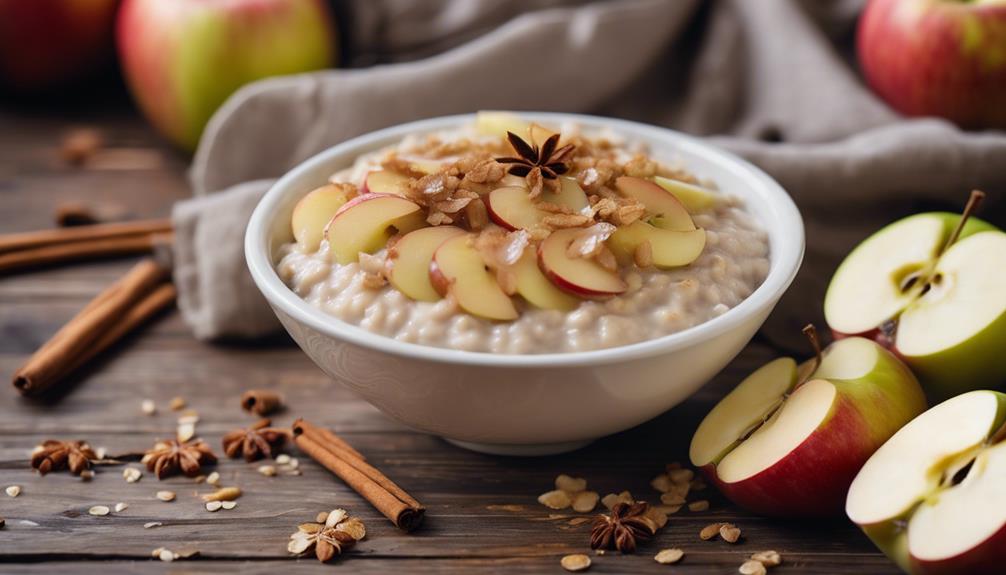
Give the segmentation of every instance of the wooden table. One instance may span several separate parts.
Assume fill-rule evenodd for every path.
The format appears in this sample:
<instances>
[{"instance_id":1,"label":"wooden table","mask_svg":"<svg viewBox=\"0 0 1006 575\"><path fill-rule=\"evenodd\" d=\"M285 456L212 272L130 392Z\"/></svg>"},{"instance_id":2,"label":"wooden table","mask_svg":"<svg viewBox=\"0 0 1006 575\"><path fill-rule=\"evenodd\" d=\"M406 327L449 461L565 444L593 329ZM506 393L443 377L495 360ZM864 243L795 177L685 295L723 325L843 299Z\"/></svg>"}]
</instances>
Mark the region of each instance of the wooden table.
<instances>
[{"instance_id":1,"label":"wooden table","mask_svg":"<svg viewBox=\"0 0 1006 575\"><path fill-rule=\"evenodd\" d=\"M24 491L15 499L1 494L0 573L177 571L316 572L339 569L362 573L405 573L562 572L558 560L567 553L587 552L589 524L570 527L568 512L557 518L535 501L561 472L583 477L601 494L628 489L639 498L657 499L648 483L668 461L687 461L687 444L698 421L724 391L775 353L760 336L721 374L692 399L655 420L571 454L533 459L494 457L472 453L397 424L327 377L285 336L262 344L207 344L194 340L176 311L171 311L111 350L79 376L63 399L46 405L21 399L11 387L0 395L0 486L21 485ZM256 471L257 465L223 459L218 467L224 484L241 486L245 493L234 510L208 513L195 495L210 488L179 477L158 481L150 473L132 485L123 480L121 467L102 467L90 483L60 472L41 477L28 468L29 450L46 438L83 439L114 452L143 450L174 433L177 414L168 410L168 399L181 395L200 415L199 432L218 452L222 433L253 421L237 406L240 392L256 386L284 393L290 409L274 419L287 426L297 414L332 427L429 508L425 526L413 534L402 534L336 478L301 455L302 476L265 477ZM53 206L63 199L118 203L140 216L168 215L172 202L186 196L185 159L170 151L130 112L95 112L83 119L102 127L112 148L128 148L144 161L85 168L67 168L58 157L59 136L75 121L0 112L0 232L49 227ZM733 573L751 552L778 549L786 563L771 573L898 573L895 567L847 520L787 522L758 518L729 504L710 487L708 512L675 514L654 542L643 545L636 555L595 557L590 573ZM132 262L120 260L37 271L0 279L0 371L7 377L43 342L94 295L124 272ZM365 520L369 536L334 566L321 566L312 558L294 559L286 551L287 538L298 524L334 507L345 507ZM736 523L745 532L741 544L699 541L698 530L716 520ZM169 564L151 559L151 550L163 546L176 551L198 549L198 557ZM652 555L664 547L681 547L687 554L674 568L655 563ZM128 502L128 510L102 517L88 515L91 505L112 505ZM164 504L153 497L162 488L177 491L177 501ZM140 412L143 398L155 399L159 412L151 417ZM143 529L145 522L162 521L161 527Z\"/></svg>"}]
</instances>

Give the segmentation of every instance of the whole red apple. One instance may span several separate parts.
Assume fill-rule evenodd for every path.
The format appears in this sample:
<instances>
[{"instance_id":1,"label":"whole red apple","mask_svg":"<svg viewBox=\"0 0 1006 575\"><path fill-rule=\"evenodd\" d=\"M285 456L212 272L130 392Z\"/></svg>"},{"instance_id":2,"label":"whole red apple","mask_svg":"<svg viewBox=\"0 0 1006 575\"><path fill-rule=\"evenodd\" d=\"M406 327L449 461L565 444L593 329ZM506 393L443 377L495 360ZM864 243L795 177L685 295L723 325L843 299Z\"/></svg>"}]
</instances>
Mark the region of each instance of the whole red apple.
<instances>
[{"instance_id":1,"label":"whole red apple","mask_svg":"<svg viewBox=\"0 0 1006 575\"><path fill-rule=\"evenodd\" d=\"M857 45L860 64L870 85L888 104L901 113L912 116L938 116L946 118L965 128L1006 128L1006 0L870 0L859 22Z\"/></svg>"},{"instance_id":2,"label":"whole red apple","mask_svg":"<svg viewBox=\"0 0 1006 575\"><path fill-rule=\"evenodd\" d=\"M0 82L20 92L33 92L46 89L80 78L99 67L103 62L110 62L113 51L113 27L118 0L0 0Z\"/></svg>"},{"instance_id":3,"label":"whole red apple","mask_svg":"<svg viewBox=\"0 0 1006 575\"><path fill-rule=\"evenodd\" d=\"M206 123L225 99L244 84L267 77L311 71L332 66L335 58L334 27L325 0L123 0L117 24L117 43L124 74L135 99L144 113L157 129L181 147L191 150L195 147Z\"/></svg>"}]
</instances>

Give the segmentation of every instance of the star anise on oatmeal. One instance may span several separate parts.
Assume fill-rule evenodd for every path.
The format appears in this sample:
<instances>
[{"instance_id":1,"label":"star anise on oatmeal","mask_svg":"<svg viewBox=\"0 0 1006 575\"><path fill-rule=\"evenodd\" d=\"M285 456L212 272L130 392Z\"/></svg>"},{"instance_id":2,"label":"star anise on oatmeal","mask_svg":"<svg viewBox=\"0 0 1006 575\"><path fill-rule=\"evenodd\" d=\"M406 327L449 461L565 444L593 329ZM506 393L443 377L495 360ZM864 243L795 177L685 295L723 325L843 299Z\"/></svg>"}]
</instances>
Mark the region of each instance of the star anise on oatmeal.
<instances>
[{"instance_id":1,"label":"star anise on oatmeal","mask_svg":"<svg viewBox=\"0 0 1006 575\"><path fill-rule=\"evenodd\" d=\"M248 428L236 429L223 436L222 443L223 449L227 456L231 458L243 457L249 462L264 458L271 458L275 452L283 445L287 438L287 433L283 430L270 427L271 419L263 418Z\"/></svg>"},{"instance_id":2,"label":"star anise on oatmeal","mask_svg":"<svg viewBox=\"0 0 1006 575\"><path fill-rule=\"evenodd\" d=\"M366 530L362 521L355 517L349 517L347 512L342 509L336 509L319 517L323 522L311 522L300 524L297 531L292 534L288 546L288 552L299 555L308 552L313 548L319 561L326 562L341 554L365 536Z\"/></svg>"},{"instance_id":3,"label":"star anise on oatmeal","mask_svg":"<svg viewBox=\"0 0 1006 575\"><path fill-rule=\"evenodd\" d=\"M560 134L556 133L547 138L540 148L536 145L529 144L514 133L507 131L507 139L519 156L511 157L495 158L498 163L511 164L507 171L511 174L523 177L527 177L537 170L544 179L555 179L559 175L566 173L569 168L567 161L575 149L575 145L569 144L557 149Z\"/></svg>"},{"instance_id":4,"label":"star anise on oatmeal","mask_svg":"<svg viewBox=\"0 0 1006 575\"><path fill-rule=\"evenodd\" d=\"M195 477L199 475L203 465L216 463L217 459L215 455L207 444L201 440L193 440L182 442L175 440L165 440L156 442L151 450L147 451L141 461L145 464L148 470L155 473L160 480L181 471L187 477Z\"/></svg>"},{"instance_id":5,"label":"star anise on oatmeal","mask_svg":"<svg viewBox=\"0 0 1006 575\"><path fill-rule=\"evenodd\" d=\"M646 515L649 505L645 502L626 503L622 501L613 507L610 515L599 514L593 522L590 538L590 548L595 549L616 549L622 553L633 553L638 541L646 540L656 533L656 525Z\"/></svg>"},{"instance_id":6,"label":"star anise on oatmeal","mask_svg":"<svg viewBox=\"0 0 1006 575\"><path fill-rule=\"evenodd\" d=\"M83 441L70 441L46 440L33 451L31 458L31 467L37 470L42 475L68 468L72 474L79 475L90 468L92 459L97 461L98 457L89 444Z\"/></svg>"}]
</instances>

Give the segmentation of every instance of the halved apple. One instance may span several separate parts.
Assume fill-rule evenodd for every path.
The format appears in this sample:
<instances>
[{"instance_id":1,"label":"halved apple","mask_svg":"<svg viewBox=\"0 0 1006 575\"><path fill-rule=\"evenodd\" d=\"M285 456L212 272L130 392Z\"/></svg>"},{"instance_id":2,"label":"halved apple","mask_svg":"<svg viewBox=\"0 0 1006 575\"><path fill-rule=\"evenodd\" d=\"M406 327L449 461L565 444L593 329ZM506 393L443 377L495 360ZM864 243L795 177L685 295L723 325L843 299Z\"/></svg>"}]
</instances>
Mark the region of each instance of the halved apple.
<instances>
[{"instance_id":1,"label":"halved apple","mask_svg":"<svg viewBox=\"0 0 1006 575\"><path fill-rule=\"evenodd\" d=\"M385 247L388 239L396 233L404 234L426 226L425 217L419 205L400 196L380 194L365 194L352 199L338 210L327 227L326 234L332 253L338 263L345 264L357 261L359 252L373 253Z\"/></svg>"},{"instance_id":2,"label":"halved apple","mask_svg":"<svg viewBox=\"0 0 1006 575\"><path fill-rule=\"evenodd\" d=\"M466 232L460 228L452 226L437 226L418 229L406 234L395 244L389 259L392 263L388 279L393 286L407 296L418 301L436 301L442 298L434 288L430 280L430 267L435 251L448 239Z\"/></svg>"},{"instance_id":3,"label":"halved apple","mask_svg":"<svg viewBox=\"0 0 1006 575\"><path fill-rule=\"evenodd\" d=\"M435 252L429 270L431 285L442 295L451 294L460 307L469 313L488 319L505 321L517 319L518 313L512 301L500 287L493 273L489 271L481 255L474 245L473 238L469 233L452 237L443 242Z\"/></svg>"},{"instance_id":4,"label":"halved apple","mask_svg":"<svg viewBox=\"0 0 1006 575\"><path fill-rule=\"evenodd\" d=\"M292 213L291 222L294 239L309 252L317 250L324 235L325 228L335 214L352 196L347 187L334 184L327 184L313 190L298 201Z\"/></svg>"},{"instance_id":5,"label":"halved apple","mask_svg":"<svg viewBox=\"0 0 1006 575\"><path fill-rule=\"evenodd\" d=\"M518 294L535 307L546 309L553 309L567 311L574 309L579 305L580 300L560 290L543 274L538 265L537 257L533 250L526 250L522 257L518 260L513 269L516 277L516 290Z\"/></svg>"},{"instance_id":6,"label":"halved apple","mask_svg":"<svg viewBox=\"0 0 1006 575\"><path fill-rule=\"evenodd\" d=\"M618 192L641 203L646 209L646 217L653 225L664 229L678 231L687 231L694 230L695 226L684 204L671 193L652 181L641 178L628 176L621 176L615 180L615 186Z\"/></svg>"},{"instance_id":7,"label":"halved apple","mask_svg":"<svg viewBox=\"0 0 1006 575\"><path fill-rule=\"evenodd\" d=\"M527 189L519 186L506 186L491 191L485 198L485 202L490 219L502 227L510 231L521 229L531 229L543 219L546 214L536 206L529 196Z\"/></svg>"},{"instance_id":8,"label":"halved apple","mask_svg":"<svg viewBox=\"0 0 1006 575\"><path fill-rule=\"evenodd\" d=\"M932 408L905 425L868 460L851 484L846 503L846 513L881 549L903 569L913 574L948 573L988 574L1001 573L1006 562L1006 440L1006 394L980 390L959 395Z\"/></svg>"},{"instance_id":9,"label":"halved apple","mask_svg":"<svg viewBox=\"0 0 1006 575\"><path fill-rule=\"evenodd\" d=\"M689 231L676 231L660 228L645 222L638 220L627 226L621 226L607 239L607 244L620 262L624 265L632 261L637 248L644 242L649 242L651 246L653 264L658 267L667 268L688 265L701 255L705 245L705 231L701 229L693 229Z\"/></svg>"},{"instance_id":10,"label":"halved apple","mask_svg":"<svg viewBox=\"0 0 1006 575\"><path fill-rule=\"evenodd\" d=\"M841 513L847 488L863 463L898 428L925 409L924 395L914 375L892 354L873 341L862 338L846 338L826 348L819 361L798 366L791 358L780 358L755 371L714 407L697 429L691 443L690 458L730 500L757 513L773 516L827 516Z\"/></svg>"},{"instance_id":11,"label":"halved apple","mask_svg":"<svg viewBox=\"0 0 1006 575\"><path fill-rule=\"evenodd\" d=\"M567 254L569 246L582 230L574 228L555 230L539 245L538 254L539 266L548 279L561 290L580 296L601 296L616 295L626 291L627 285L617 273L608 270L592 259L573 257Z\"/></svg>"},{"instance_id":12,"label":"halved apple","mask_svg":"<svg viewBox=\"0 0 1006 575\"><path fill-rule=\"evenodd\" d=\"M653 181L673 195L681 202L690 213L695 213L713 209L719 202L719 196L716 192L700 186L677 180L660 176L654 176Z\"/></svg>"},{"instance_id":13,"label":"halved apple","mask_svg":"<svg viewBox=\"0 0 1006 575\"><path fill-rule=\"evenodd\" d=\"M366 175L362 192L365 193L371 193L395 195L406 197L406 193L410 179L408 176L392 170L373 170Z\"/></svg>"},{"instance_id":14,"label":"halved apple","mask_svg":"<svg viewBox=\"0 0 1006 575\"><path fill-rule=\"evenodd\" d=\"M557 191L545 190L541 195L542 202L543 201L566 207L575 213L579 213L589 207L589 202L585 193L575 179L561 175L558 179L559 185Z\"/></svg>"}]
</instances>

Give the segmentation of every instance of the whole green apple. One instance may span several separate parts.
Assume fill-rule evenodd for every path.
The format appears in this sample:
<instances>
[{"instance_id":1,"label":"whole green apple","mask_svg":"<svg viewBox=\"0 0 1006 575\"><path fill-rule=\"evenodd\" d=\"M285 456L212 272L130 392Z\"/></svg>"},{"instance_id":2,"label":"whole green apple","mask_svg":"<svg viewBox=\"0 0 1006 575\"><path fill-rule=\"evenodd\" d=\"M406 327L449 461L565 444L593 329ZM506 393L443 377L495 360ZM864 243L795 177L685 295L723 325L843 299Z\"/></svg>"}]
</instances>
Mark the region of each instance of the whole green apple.
<instances>
[{"instance_id":1,"label":"whole green apple","mask_svg":"<svg viewBox=\"0 0 1006 575\"><path fill-rule=\"evenodd\" d=\"M311 71L332 66L335 58L335 33L325 0L124 0L117 23L117 44L124 72L132 93L144 113L157 129L178 145L189 150L194 149L208 120L229 95L245 84L266 77Z\"/></svg>"}]
</instances>

